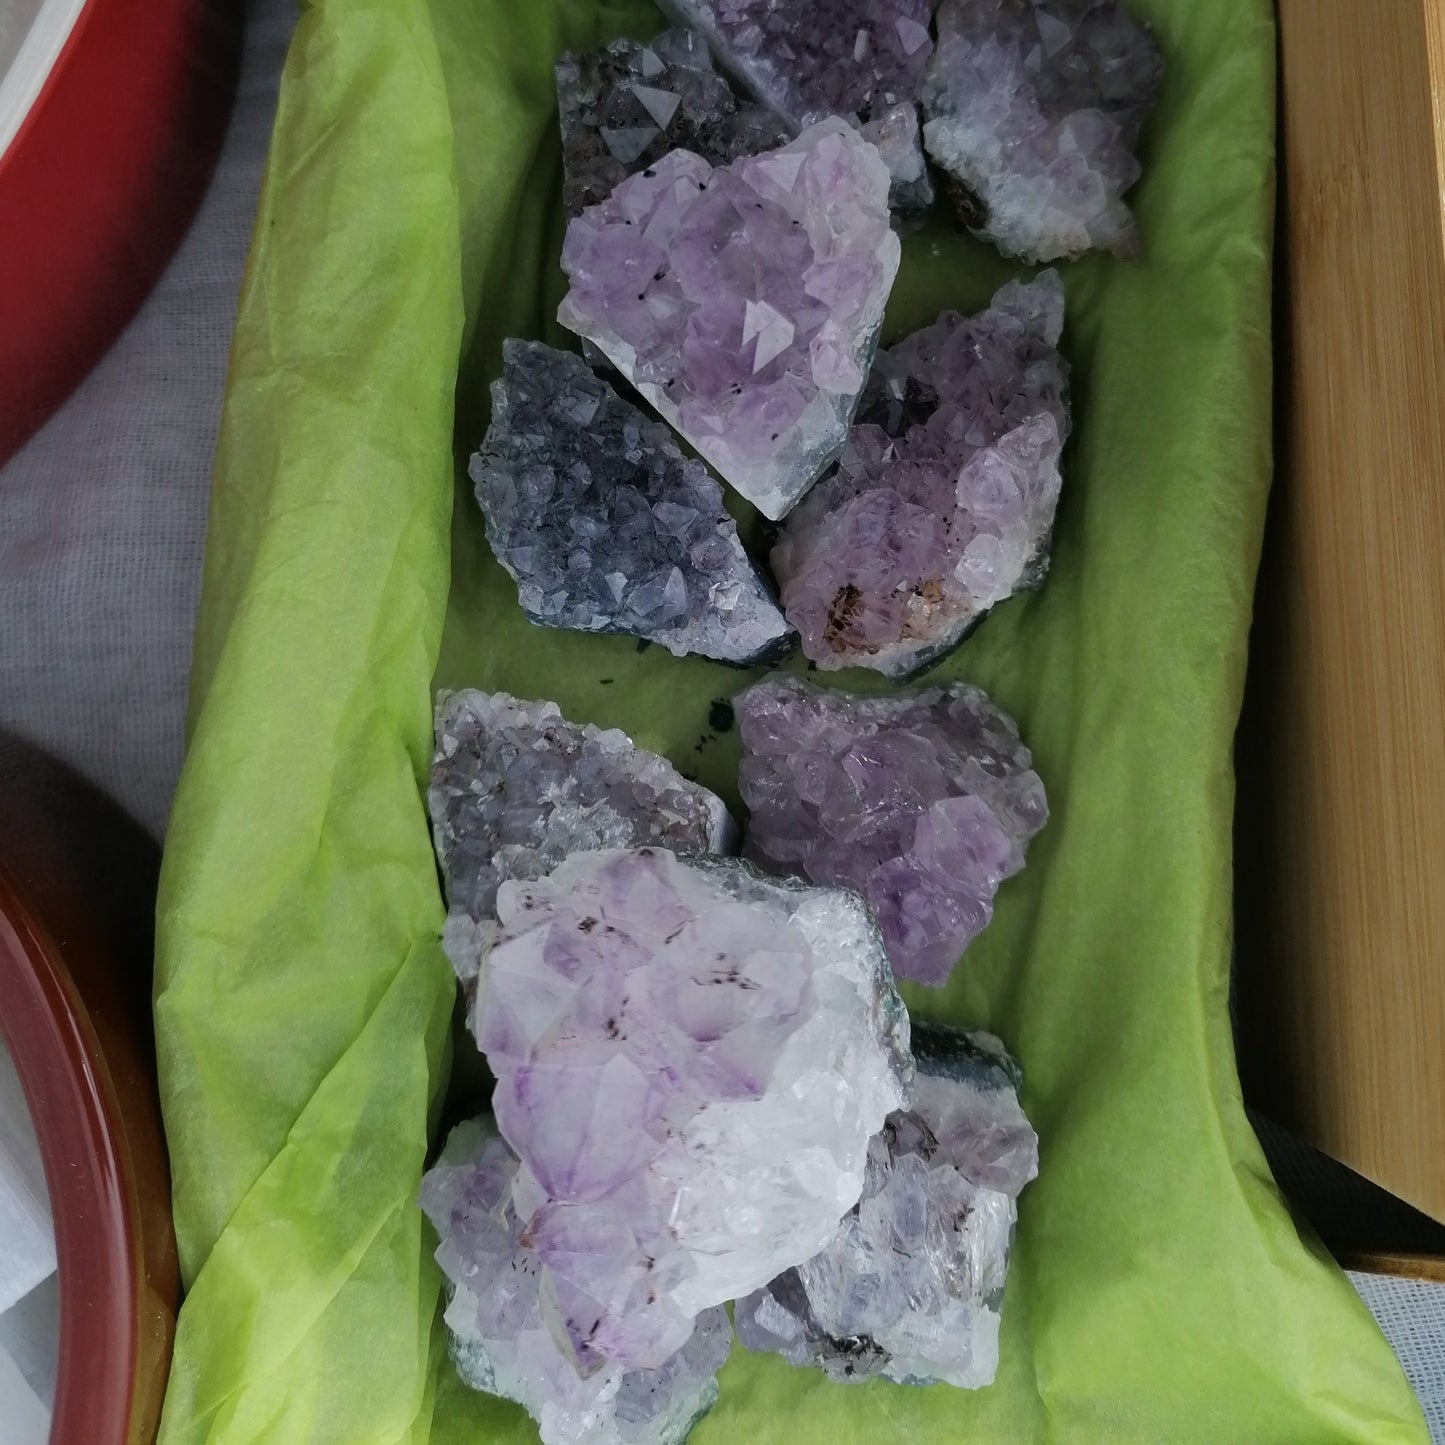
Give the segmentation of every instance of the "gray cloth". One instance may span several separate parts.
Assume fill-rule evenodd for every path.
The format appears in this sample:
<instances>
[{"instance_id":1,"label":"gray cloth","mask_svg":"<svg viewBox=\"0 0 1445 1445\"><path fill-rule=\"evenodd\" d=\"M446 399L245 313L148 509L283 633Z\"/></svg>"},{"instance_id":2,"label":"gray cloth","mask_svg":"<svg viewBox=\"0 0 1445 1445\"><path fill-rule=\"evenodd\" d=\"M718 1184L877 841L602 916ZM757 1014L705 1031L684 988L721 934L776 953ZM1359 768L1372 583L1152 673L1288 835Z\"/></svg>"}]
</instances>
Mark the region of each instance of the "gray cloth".
<instances>
[{"instance_id":1,"label":"gray cloth","mask_svg":"<svg viewBox=\"0 0 1445 1445\"><path fill-rule=\"evenodd\" d=\"M294 0L255 0L249 5L237 99L217 171L193 224L161 282L122 337L59 412L0 473L0 728L55 753L118 801L158 838L164 829L182 757L186 685L199 587L210 478L229 344L276 100L280 68L294 17Z\"/></svg>"},{"instance_id":2,"label":"gray cloth","mask_svg":"<svg viewBox=\"0 0 1445 1445\"><path fill-rule=\"evenodd\" d=\"M1434 1445L1445 1445L1445 1284L1350 1272L1349 1277L1399 1357L1423 1407Z\"/></svg>"},{"instance_id":3,"label":"gray cloth","mask_svg":"<svg viewBox=\"0 0 1445 1445\"><path fill-rule=\"evenodd\" d=\"M0 474L0 730L9 730L62 758L114 797L159 838L163 831L183 752L185 694L200 576L211 461L219 418L229 341L287 40L294 20L293 0L250 0L238 100L218 170L197 219L163 280L129 329L67 405ZM1428 1411L1437 1443L1445 1445L1445 1287L1354 1275L1357 1286L1394 1345Z\"/></svg>"}]
</instances>

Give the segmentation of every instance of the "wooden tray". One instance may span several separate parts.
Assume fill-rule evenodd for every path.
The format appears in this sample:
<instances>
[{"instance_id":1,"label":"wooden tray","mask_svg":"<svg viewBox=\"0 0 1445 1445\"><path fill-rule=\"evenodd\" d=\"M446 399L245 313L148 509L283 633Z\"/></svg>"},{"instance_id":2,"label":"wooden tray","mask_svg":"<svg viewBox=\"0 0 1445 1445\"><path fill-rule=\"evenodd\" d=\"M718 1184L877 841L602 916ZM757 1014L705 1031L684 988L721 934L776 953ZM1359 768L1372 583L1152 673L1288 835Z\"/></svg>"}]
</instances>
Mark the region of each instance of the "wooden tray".
<instances>
[{"instance_id":1,"label":"wooden tray","mask_svg":"<svg viewBox=\"0 0 1445 1445\"><path fill-rule=\"evenodd\" d=\"M1282 79L1278 477L1261 581L1246 709L1240 732L1238 978L1243 1074L1252 1101L1323 1149L1438 1219L1445 1220L1445 225L1445 8L1436 0L1280 0Z\"/></svg>"}]
</instances>

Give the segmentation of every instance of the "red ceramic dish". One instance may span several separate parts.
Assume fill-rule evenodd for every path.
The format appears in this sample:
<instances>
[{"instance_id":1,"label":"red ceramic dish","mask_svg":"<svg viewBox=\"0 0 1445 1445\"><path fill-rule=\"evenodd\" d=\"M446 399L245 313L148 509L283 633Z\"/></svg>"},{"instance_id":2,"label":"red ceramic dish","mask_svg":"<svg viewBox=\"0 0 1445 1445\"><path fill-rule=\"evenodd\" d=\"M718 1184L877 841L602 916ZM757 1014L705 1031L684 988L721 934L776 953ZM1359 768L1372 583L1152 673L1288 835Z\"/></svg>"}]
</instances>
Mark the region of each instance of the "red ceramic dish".
<instances>
[{"instance_id":1,"label":"red ceramic dish","mask_svg":"<svg viewBox=\"0 0 1445 1445\"><path fill-rule=\"evenodd\" d=\"M40 0L34 40L0 76L11 103L0 111L0 465L15 451L77 384L128 321L164 267L193 214L214 161L233 95L239 36L238 0Z\"/></svg>"},{"instance_id":2,"label":"red ceramic dish","mask_svg":"<svg viewBox=\"0 0 1445 1445\"><path fill-rule=\"evenodd\" d=\"M149 1041L149 912L154 903L152 849L58 770L28 760L20 769L0 754L0 1024L33 1114L56 1226L60 1297L60 1356L51 1439L61 1445L150 1445L158 1423L180 1290L169 1206L168 1177Z\"/></svg>"}]
</instances>

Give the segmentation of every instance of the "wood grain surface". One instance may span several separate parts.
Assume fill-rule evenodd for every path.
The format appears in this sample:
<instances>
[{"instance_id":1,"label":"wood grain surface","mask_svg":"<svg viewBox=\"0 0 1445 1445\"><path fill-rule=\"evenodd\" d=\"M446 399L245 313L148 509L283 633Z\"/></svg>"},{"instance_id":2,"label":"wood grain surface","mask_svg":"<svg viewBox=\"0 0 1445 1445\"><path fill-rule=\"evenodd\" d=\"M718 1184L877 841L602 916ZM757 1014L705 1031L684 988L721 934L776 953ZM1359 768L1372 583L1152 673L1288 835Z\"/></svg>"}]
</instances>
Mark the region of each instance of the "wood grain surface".
<instances>
[{"instance_id":1,"label":"wood grain surface","mask_svg":"<svg viewBox=\"0 0 1445 1445\"><path fill-rule=\"evenodd\" d=\"M1282 82L1278 457L1280 466L1260 584L1247 704L1240 735L1238 977L1243 1073L1253 1101L1336 1157L1438 1219L1445 1219L1445 226L1441 226L1445 146L1445 7L1440 0L1279 0Z\"/></svg>"},{"instance_id":2,"label":"wood grain surface","mask_svg":"<svg viewBox=\"0 0 1445 1445\"><path fill-rule=\"evenodd\" d=\"M1348 1255L1340 1259L1342 1267L1362 1273L1445 1284L1445 1257L1419 1255L1383 1253L1366 1253L1358 1255Z\"/></svg>"}]
</instances>

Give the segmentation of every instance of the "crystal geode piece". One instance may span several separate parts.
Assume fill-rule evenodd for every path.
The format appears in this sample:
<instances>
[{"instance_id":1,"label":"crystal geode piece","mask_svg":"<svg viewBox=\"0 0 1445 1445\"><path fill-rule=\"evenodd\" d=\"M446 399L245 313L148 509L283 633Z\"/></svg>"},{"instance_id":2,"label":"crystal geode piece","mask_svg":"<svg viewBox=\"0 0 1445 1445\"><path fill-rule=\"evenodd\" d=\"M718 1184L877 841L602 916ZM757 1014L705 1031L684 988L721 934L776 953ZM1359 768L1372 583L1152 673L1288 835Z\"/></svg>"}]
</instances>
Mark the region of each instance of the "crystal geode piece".
<instances>
[{"instance_id":1,"label":"crystal geode piece","mask_svg":"<svg viewBox=\"0 0 1445 1445\"><path fill-rule=\"evenodd\" d=\"M636 635L663 645L676 655L694 653L739 665L777 660L789 650L794 636L769 588L746 554L724 505L722 489L701 462L684 457L668 428L631 405L579 357L535 342L508 340L504 346L505 372L492 388L492 420L481 449L472 459L471 473L493 551L516 582L523 611L533 623L579 631Z\"/></svg>"},{"instance_id":2,"label":"crystal geode piece","mask_svg":"<svg viewBox=\"0 0 1445 1445\"><path fill-rule=\"evenodd\" d=\"M607 1362L626 1369L657 1368L688 1341L698 1313L756 1288L824 1247L861 1193L869 1139L906 1099L911 1070L907 1022L877 930L861 899L849 892L760 878L742 863L720 859L683 861L662 849L576 853L543 881L504 884L497 895L501 929L478 994L473 1027L497 1081L492 1104L500 1132L520 1157L512 1195L543 1273L542 1299L556 1338L568 1341L584 1374Z\"/></svg>"},{"instance_id":3,"label":"crystal geode piece","mask_svg":"<svg viewBox=\"0 0 1445 1445\"><path fill-rule=\"evenodd\" d=\"M1038 1140L1018 1101L1018 1068L993 1036L918 1025L913 1036L917 1071L912 1109L892 1114L870 1146L864 1194L827 1249L736 1304L738 1338L749 1349L778 1352L795 1365L815 1365L837 1380L855 1380L878 1374L902 1383L984 1387L995 1379L999 1356L1000 1315L1019 1194L1038 1173Z\"/></svg>"},{"instance_id":4,"label":"crystal geode piece","mask_svg":"<svg viewBox=\"0 0 1445 1445\"><path fill-rule=\"evenodd\" d=\"M635 746L623 731L567 722L554 702L524 702L505 694L467 690L439 693L435 721L436 748L428 794L429 810L449 906L443 944L460 978L471 987L495 933L497 889L503 880L541 878L576 850L655 844L685 853L732 852L737 830L720 798L680 775L667 760Z\"/></svg>"},{"instance_id":5,"label":"crystal geode piece","mask_svg":"<svg viewBox=\"0 0 1445 1445\"><path fill-rule=\"evenodd\" d=\"M793 131L773 110L739 101L725 78L714 70L707 42L698 31L676 27L645 45L623 38L593 53L564 55L556 67L565 176L564 195L569 216L604 200L621 180L656 163L670 151L682 147L717 165L776 147L790 139Z\"/></svg>"},{"instance_id":6,"label":"crystal geode piece","mask_svg":"<svg viewBox=\"0 0 1445 1445\"><path fill-rule=\"evenodd\" d=\"M733 1337L725 1309L703 1310L685 1344L656 1370L629 1371L607 1364L584 1377L550 1332L544 1314L541 1264L524 1240L526 1221L518 1217L512 1192L519 1161L487 1120L477 1119L454 1128L437 1163L423 1178L421 1204L440 1237L436 1255L451 1294L445 1316L452 1358L467 1386L519 1402L538 1423L543 1445L679 1445L718 1397L717 1373L727 1358Z\"/></svg>"},{"instance_id":7,"label":"crystal geode piece","mask_svg":"<svg viewBox=\"0 0 1445 1445\"><path fill-rule=\"evenodd\" d=\"M877 144L892 176L892 204L903 212L924 212L933 202L933 190L921 144L917 103L933 44L930 28L931 0L752 0L660 0L664 10L705 33L725 65L762 101L799 128L832 115L856 120L866 137Z\"/></svg>"},{"instance_id":8,"label":"crystal geode piece","mask_svg":"<svg viewBox=\"0 0 1445 1445\"><path fill-rule=\"evenodd\" d=\"M836 117L812 126L787 146L719 168L682 149L619 184L606 201L571 220L562 259L572 285L559 310L560 322L598 347L631 384L731 484L770 518L779 519L839 455L874 352L885 303L898 267L901 247L888 222L886 170L874 147Z\"/></svg>"},{"instance_id":9,"label":"crystal geode piece","mask_svg":"<svg viewBox=\"0 0 1445 1445\"><path fill-rule=\"evenodd\" d=\"M788 620L800 631L804 653L823 670L863 665L900 680L930 664L956 645L994 603L1043 580L1060 481L1059 456L1069 428L1067 367L1056 348L1063 322L1064 296L1057 274L1048 270L1030 282L1006 284L986 311L966 319L952 312L878 356L837 471L813 488L788 518L771 560Z\"/></svg>"},{"instance_id":10,"label":"crystal geode piece","mask_svg":"<svg viewBox=\"0 0 1445 1445\"><path fill-rule=\"evenodd\" d=\"M1024 867L1024 848L1048 819L1044 789L1014 723L977 688L959 683L902 696L861 697L819 688L794 678L776 677L749 688L735 700L744 752L739 789L751 816L743 854L771 870L802 874L815 883L853 888L864 896L879 921L896 975L934 986L944 984L967 945L988 925L998 884Z\"/></svg>"},{"instance_id":11,"label":"crystal geode piece","mask_svg":"<svg viewBox=\"0 0 1445 1445\"><path fill-rule=\"evenodd\" d=\"M1162 76L1162 59L1148 26L1135 21L1116 0L945 0L938 11L938 40L923 87L924 143L930 156L949 178L949 189L966 225L1006 254L1036 261L1071 258L1095 248L1129 259L1139 252L1135 221L1122 199L1142 171L1134 153L1142 122L1154 103Z\"/></svg>"}]
</instances>

